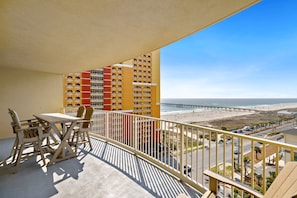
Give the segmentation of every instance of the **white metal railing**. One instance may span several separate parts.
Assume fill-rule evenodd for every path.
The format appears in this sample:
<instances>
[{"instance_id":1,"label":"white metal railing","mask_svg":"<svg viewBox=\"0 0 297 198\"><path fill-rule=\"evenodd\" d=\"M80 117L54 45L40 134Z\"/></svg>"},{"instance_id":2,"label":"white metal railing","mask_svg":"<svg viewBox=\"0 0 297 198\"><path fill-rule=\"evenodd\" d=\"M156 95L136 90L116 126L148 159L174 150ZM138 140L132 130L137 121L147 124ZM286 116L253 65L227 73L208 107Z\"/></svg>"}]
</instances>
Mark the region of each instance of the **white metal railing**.
<instances>
[{"instance_id":1,"label":"white metal railing","mask_svg":"<svg viewBox=\"0 0 297 198\"><path fill-rule=\"evenodd\" d=\"M274 179L287 161L293 161L297 154L297 146L284 143L225 131L194 125L155 118L109 111L96 111L93 116L93 122L92 135L96 136L122 147L142 157L166 170L203 193L208 183L208 178L203 175L203 171L208 169L240 182L248 185L264 194ZM222 185L221 192L223 196L227 196L244 192L239 192L231 187Z\"/></svg>"}]
</instances>

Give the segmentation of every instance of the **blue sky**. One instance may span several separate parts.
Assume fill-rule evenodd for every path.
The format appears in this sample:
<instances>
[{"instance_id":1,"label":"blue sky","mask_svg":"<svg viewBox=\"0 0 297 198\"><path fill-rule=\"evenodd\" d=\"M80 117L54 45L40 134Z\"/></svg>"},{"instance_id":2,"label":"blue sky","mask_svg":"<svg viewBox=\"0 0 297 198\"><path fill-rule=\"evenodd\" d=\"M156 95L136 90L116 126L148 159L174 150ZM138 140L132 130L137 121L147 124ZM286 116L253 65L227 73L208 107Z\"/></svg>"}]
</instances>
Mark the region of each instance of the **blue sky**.
<instances>
[{"instance_id":1,"label":"blue sky","mask_svg":"<svg viewBox=\"0 0 297 198\"><path fill-rule=\"evenodd\" d=\"M297 0L291 0L281 1L279 0L263 0L263 1L243 11L205 29L161 49L161 98L297 98Z\"/></svg>"}]
</instances>

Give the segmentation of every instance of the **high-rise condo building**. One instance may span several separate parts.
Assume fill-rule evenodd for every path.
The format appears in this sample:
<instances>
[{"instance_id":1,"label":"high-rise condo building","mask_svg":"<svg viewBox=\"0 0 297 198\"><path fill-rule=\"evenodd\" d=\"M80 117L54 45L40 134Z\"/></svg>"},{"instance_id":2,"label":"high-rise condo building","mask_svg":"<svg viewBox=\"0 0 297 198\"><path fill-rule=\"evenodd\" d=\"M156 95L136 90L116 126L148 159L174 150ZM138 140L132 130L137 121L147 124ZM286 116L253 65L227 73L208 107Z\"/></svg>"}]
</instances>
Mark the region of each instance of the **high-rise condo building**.
<instances>
[{"instance_id":1,"label":"high-rise condo building","mask_svg":"<svg viewBox=\"0 0 297 198\"><path fill-rule=\"evenodd\" d=\"M88 106L92 106L97 109L104 110L130 112L136 114L156 117L160 117L160 50L155 50L157 51L142 55L133 59L99 69L77 73L71 73L64 76L64 106L67 112L68 111L80 105Z\"/></svg>"}]
</instances>

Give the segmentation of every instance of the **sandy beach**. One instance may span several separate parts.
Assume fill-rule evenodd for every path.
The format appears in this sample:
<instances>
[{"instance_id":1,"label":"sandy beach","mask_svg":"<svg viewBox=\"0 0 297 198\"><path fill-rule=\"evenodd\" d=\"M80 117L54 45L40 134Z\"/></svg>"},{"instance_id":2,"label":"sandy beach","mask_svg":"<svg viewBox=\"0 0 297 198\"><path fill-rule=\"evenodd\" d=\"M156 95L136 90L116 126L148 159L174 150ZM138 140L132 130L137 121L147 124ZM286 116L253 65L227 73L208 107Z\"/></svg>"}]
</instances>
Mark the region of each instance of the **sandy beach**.
<instances>
[{"instance_id":1,"label":"sandy beach","mask_svg":"<svg viewBox=\"0 0 297 198\"><path fill-rule=\"evenodd\" d=\"M208 121L220 119L233 117L236 116L242 116L247 115L254 114L257 112L255 111L244 111L232 110L232 111L213 109L212 110L206 109L208 110L200 109L202 110L197 110L190 112L183 112L185 113L180 112L161 115L161 119L169 120L174 121L190 123ZM280 105L274 105L260 106L256 108L252 108L259 111L273 111L297 108L297 104L284 104Z\"/></svg>"}]
</instances>

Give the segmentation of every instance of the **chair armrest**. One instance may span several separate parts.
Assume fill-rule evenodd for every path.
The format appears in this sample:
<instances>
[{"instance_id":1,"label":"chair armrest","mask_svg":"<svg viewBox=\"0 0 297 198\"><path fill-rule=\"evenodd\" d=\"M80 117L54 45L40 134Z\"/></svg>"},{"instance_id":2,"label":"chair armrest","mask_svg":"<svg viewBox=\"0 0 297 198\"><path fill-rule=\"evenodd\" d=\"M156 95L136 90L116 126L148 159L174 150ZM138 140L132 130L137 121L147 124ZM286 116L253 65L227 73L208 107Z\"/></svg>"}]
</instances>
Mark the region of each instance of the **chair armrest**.
<instances>
[{"instance_id":1,"label":"chair armrest","mask_svg":"<svg viewBox=\"0 0 297 198\"><path fill-rule=\"evenodd\" d=\"M78 120L77 123L91 122L93 122L92 118L91 120L85 119L81 119L83 120Z\"/></svg>"},{"instance_id":2,"label":"chair armrest","mask_svg":"<svg viewBox=\"0 0 297 198\"><path fill-rule=\"evenodd\" d=\"M32 126L34 127L29 127L17 129L15 129L16 133L20 134L19 135L19 137L23 138L25 137L24 134L26 132L30 132L28 131L32 132L37 131L38 133L38 139L42 139L43 137L43 131L42 127L38 126Z\"/></svg>"},{"instance_id":3,"label":"chair armrest","mask_svg":"<svg viewBox=\"0 0 297 198\"><path fill-rule=\"evenodd\" d=\"M82 119L84 120L79 120L78 119L77 124L82 125L84 123L90 123L91 126L93 122L93 120L88 120Z\"/></svg>"},{"instance_id":4,"label":"chair armrest","mask_svg":"<svg viewBox=\"0 0 297 198\"><path fill-rule=\"evenodd\" d=\"M211 191L216 194L217 192L218 182L221 182L227 184L244 191L254 196L255 197L261 198L264 196L261 193L242 183L238 182L235 181L229 178L223 176L217 173L213 172L209 170L205 170L203 174L209 177L210 187L210 191Z\"/></svg>"},{"instance_id":5,"label":"chair armrest","mask_svg":"<svg viewBox=\"0 0 297 198\"><path fill-rule=\"evenodd\" d=\"M216 198L216 195L212 192L209 190L207 190L202 196L201 198Z\"/></svg>"},{"instance_id":6,"label":"chair armrest","mask_svg":"<svg viewBox=\"0 0 297 198\"><path fill-rule=\"evenodd\" d=\"M21 126L28 126L26 125L33 126L39 126L40 124L40 123L37 119L31 118L33 119L21 120L20 119Z\"/></svg>"}]
</instances>

